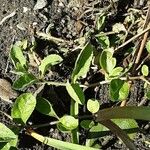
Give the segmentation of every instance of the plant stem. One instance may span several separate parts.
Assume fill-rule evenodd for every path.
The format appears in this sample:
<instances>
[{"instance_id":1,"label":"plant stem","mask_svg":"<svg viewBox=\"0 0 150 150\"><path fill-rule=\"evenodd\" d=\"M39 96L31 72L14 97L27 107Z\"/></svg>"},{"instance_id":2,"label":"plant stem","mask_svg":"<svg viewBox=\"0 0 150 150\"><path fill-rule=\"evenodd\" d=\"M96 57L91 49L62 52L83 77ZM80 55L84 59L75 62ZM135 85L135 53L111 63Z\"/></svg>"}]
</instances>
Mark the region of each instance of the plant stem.
<instances>
[{"instance_id":1,"label":"plant stem","mask_svg":"<svg viewBox=\"0 0 150 150\"><path fill-rule=\"evenodd\" d=\"M106 84L111 82L111 80L105 80L107 81L102 81L90 84L81 84L78 86L85 88L94 87L100 85ZM143 78L143 76L136 76L130 77L131 76L127 77L120 77L121 80L130 80L128 81L133 80L141 80L146 81L149 85L150 83L147 79ZM66 86L67 83L59 82L48 81L44 81L42 82L38 82L35 84L45 84L57 86ZM113 79L115 79L114 77Z\"/></svg>"},{"instance_id":2,"label":"plant stem","mask_svg":"<svg viewBox=\"0 0 150 150\"><path fill-rule=\"evenodd\" d=\"M70 115L74 117L76 117L77 114L78 116L78 105L72 98L71 100L70 111ZM79 143L78 140L79 139L78 134L78 129L75 129L71 131L71 135L72 143L78 144Z\"/></svg>"},{"instance_id":3,"label":"plant stem","mask_svg":"<svg viewBox=\"0 0 150 150\"><path fill-rule=\"evenodd\" d=\"M149 31L150 30L150 26L148 27L140 33L134 36L130 39L121 45L117 48L114 50L117 51L125 46L134 40L141 36L145 33Z\"/></svg>"}]
</instances>

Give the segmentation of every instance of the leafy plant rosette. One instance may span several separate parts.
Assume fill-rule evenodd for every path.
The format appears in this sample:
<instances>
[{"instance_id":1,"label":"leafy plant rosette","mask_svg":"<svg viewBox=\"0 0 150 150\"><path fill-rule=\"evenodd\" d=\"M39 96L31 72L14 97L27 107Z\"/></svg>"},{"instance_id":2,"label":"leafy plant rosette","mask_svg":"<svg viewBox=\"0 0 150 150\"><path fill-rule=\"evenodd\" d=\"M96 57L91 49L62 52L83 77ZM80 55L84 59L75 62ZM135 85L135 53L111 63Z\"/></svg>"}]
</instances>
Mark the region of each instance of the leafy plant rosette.
<instances>
[{"instance_id":1,"label":"leafy plant rosette","mask_svg":"<svg viewBox=\"0 0 150 150\"><path fill-rule=\"evenodd\" d=\"M101 101L94 98L86 100L83 88L87 88L105 83L109 83L109 96L111 101L116 102L121 102L127 99L130 91L130 87L127 78L123 78L130 70L132 64L124 68L120 66L117 66L117 60L114 55L115 51L110 44L109 37L100 32L104 26L105 16L100 16L97 21L97 30L101 33L94 37L103 50L99 54L99 60L98 67L105 77L105 80L99 83L91 84L81 84L81 80L86 78L88 72L92 69L91 65L95 65L93 60L96 58L94 45L92 45L89 40L81 50L76 60L71 77L70 82L63 83L48 81L43 81L48 69L49 71L54 66L64 62L63 61L62 57L57 54L52 54L47 56L39 62L41 63L37 65L38 71L38 75L34 75L29 68L29 64L24 54L24 50L26 50L28 46L27 41L17 42L12 46L10 54L11 59L14 65L15 70L14 71L18 76L17 80L13 82L13 87L15 90L22 91L29 86L37 84L46 85L44 84L59 86L64 86L70 96L70 114L65 114L61 117L59 116L53 107L50 100L40 96L36 93L24 93L17 97L11 109L11 117L17 126L10 128L0 122L0 147L2 150L9 149L13 147L17 147L18 135L22 129L26 128L26 133L41 142L50 146L60 149L77 150L75 149L95 150L100 148L100 145L95 144L95 142L98 138L103 136L111 131L123 141L129 149L136 149L136 148L132 141L138 128L137 120L143 120L150 121L150 108L145 106L130 106L106 108L101 109ZM65 132L71 135L71 143L43 136L35 132L33 126L27 125L28 122L32 114L35 109L44 115L55 118L56 122L49 123L45 126L48 126L52 124L57 126L60 131ZM88 132L85 144L80 145L79 136L80 128L84 129ZM145 77L148 76L149 72L148 66L143 65L141 69L142 75L141 79L148 83ZM91 115L84 115L80 116L79 108L86 107L86 113ZM146 46L149 53L149 41ZM32 49L29 53L34 56L33 50ZM149 91L145 94L149 99ZM113 30L119 35L120 31ZM132 133L127 131L132 130ZM42 125L37 127L43 127Z\"/></svg>"}]
</instances>

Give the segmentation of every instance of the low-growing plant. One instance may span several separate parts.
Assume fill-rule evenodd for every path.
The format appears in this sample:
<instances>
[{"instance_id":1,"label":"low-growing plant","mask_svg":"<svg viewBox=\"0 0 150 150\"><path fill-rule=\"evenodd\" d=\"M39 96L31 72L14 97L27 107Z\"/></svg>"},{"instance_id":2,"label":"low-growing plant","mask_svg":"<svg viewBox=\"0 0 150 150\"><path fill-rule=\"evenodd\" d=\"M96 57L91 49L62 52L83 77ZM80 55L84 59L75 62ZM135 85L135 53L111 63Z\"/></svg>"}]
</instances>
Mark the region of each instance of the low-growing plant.
<instances>
[{"instance_id":1,"label":"low-growing plant","mask_svg":"<svg viewBox=\"0 0 150 150\"><path fill-rule=\"evenodd\" d=\"M134 150L136 148L132 141L138 128L137 120L150 120L150 108L142 106L129 106L119 107L121 106L101 109L101 101L93 98L88 100L87 101L82 88L88 88L102 84L109 83L109 96L111 101L116 102L121 102L127 100L130 90L129 80L141 79L146 82L144 87L148 89L149 82L146 78L149 73L149 69L145 64L141 66L141 71L142 75L134 77L127 76L134 64L132 61L127 67L119 66L114 55L115 51L113 46L110 43L109 37L102 32L101 31L104 26L105 16L101 16L98 20L96 29L99 33L94 37L101 47L101 51L98 56L99 56L97 66L101 70L106 80L92 84L81 84L81 80L86 77L90 69L91 63L93 64L96 59L94 44L93 46L88 39L77 57L71 77L66 83L62 83L53 81L45 81L44 78L47 70L63 62L63 58L57 54L52 54L44 58L38 65L38 72L35 76L29 68L30 66L23 52L28 48L29 50L27 41L17 42L11 47L10 57L14 65L14 73L18 75L18 79L13 84L13 90L22 91L28 86L37 84L40 85L45 85L64 86L70 96L70 114L64 114L62 118L57 114L52 105L50 99L46 99L43 97L39 96L37 92L33 93L25 92L16 98L11 109L11 114L9 117L13 119L15 125L10 127L5 126L3 123L0 123L0 146L1 150L9 149L17 146L18 135L24 128L28 135L47 145L60 149L77 150L75 149L90 150L99 149L101 146L94 143L98 138L111 131L115 134L125 143L127 147ZM71 143L43 136L34 131L34 127L38 128L50 125L54 123L61 132L65 132L71 135ZM32 113L35 109L45 115L55 118L55 122L41 125L27 125L28 120ZM88 132L86 141L82 143L86 144L78 144L82 141L79 141L80 128L84 129ZM88 113L81 116L79 112L79 108L85 106ZM34 57L35 55L34 50L30 47L29 55ZM150 90L146 90L145 97L150 98ZM114 29L113 34L120 34L121 31ZM146 46L149 53L150 46L149 41ZM127 131L132 130L131 133Z\"/></svg>"}]
</instances>

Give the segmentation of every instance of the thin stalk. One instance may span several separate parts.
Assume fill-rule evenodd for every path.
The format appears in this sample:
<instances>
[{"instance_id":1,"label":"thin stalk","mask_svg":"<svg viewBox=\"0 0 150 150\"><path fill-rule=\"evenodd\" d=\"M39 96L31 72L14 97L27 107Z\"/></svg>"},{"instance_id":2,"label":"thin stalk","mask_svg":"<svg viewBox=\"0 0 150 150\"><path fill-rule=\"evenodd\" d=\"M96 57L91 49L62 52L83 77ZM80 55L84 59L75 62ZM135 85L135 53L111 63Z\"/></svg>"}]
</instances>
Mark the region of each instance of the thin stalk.
<instances>
[{"instance_id":1,"label":"thin stalk","mask_svg":"<svg viewBox=\"0 0 150 150\"><path fill-rule=\"evenodd\" d=\"M72 98L71 100L70 111L70 115L74 117L76 117L77 114L78 116L78 105ZM79 142L78 129L75 129L71 131L71 135L72 143L78 144Z\"/></svg>"}]
</instances>

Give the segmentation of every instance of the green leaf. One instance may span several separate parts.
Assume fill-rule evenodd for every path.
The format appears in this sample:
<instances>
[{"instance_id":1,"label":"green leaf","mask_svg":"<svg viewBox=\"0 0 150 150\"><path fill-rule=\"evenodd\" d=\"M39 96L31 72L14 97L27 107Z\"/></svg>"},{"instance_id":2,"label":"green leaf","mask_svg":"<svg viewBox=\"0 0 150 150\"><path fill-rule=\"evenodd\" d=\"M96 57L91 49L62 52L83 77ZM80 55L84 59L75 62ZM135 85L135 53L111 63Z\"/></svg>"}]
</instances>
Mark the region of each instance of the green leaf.
<instances>
[{"instance_id":1,"label":"green leaf","mask_svg":"<svg viewBox=\"0 0 150 150\"><path fill-rule=\"evenodd\" d=\"M41 65L39 67L39 71L41 72L41 76L43 76L44 75L46 70L50 67L54 65L59 64L61 62L62 62L63 59L58 55L54 54L52 54L46 57L41 61Z\"/></svg>"},{"instance_id":2,"label":"green leaf","mask_svg":"<svg viewBox=\"0 0 150 150\"><path fill-rule=\"evenodd\" d=\"M141 71L143 75L144 76L148 76L149 73L149 69L147 65L143 65Z\"/></svg>"},{"instance_id":3,"label":"green leaf","mask_svg":"<svg viewBox=\"0 0 150 150\"><path fill-rule=\"evenodd\" d=\"M58 149L63 150L98 150L98 149L90 147L84 146L77 144L75 144L71 143L58 140L53 138L45 137L34 132L30 134L32 135L31 136L44 144L49 145L47 146L51 146Z\"/></svg>"},{"instance_id":4,"label":"green leaf","mask_svg":"<svg viewBox=\"0 0 150 150\"><path fill-rule=\"evenodd\" d=\"M16 146L17 147L18 137L16 136L16 139L10 141L10 142L0 142L0 150L17 150ZM16 148L16 149L15 148Z\"/></svg>"},{"instance_id":5,"label":"green leaf","mask_svg":"<svg viewBox=\"0 0 150 150\"><path fill-rule=\"evenodd\" d=\"M135 134L137 131L139 127L138 126L137 122L133 119L112 119L112 123L113 122L117 125L127 133L132 140L136 134ZM108 134L110 134L109 131L109 129L103 125L99 123L98 124L92 127L89 131L88 138L98 138Z\"/></svg>"},{"instance_id":6,"label":"green leaf","mask_svg":"<svg viewBox=\"0 0 150 150\"><path fill-rule=\"evenodd\" d=\"M58 120L59 118L55 112L50 102L44 98L40 97L37 97L37 99L36 110L45 115L46 115L57 118Z\"/></svg>"},{"instance_id":7,"label":"green leaf","mask_svg":"<svg viewBox=\"0 0 150 150\"><path fill-rule=\"evenodd\" d=\"M145 95L147 99L150 99L150 87L147 87L146 92L145 90Z\"/></svg>"},{"instance_id":8,"label":"green leaf","mask_svg":"<svg viewBox=\"0 0 150 150\"><path fill-rule=\"evenodd\" d=\"M83 120L83 122L82 120L80 124L81 126L81 127L85 129L89 129L93 127L95 124L93 120Z\"/></svg>"},{"instance_id":9,"label":"green leaf","mask_svg":"<svg viewBox=\"0 0 150 150\"><path fill-rule=\"evenodd\" d=\"M87 108L91 113L95 113L99 110L100 106L99 101L95 99L89 99L87 103Z\"/></svg>"},{"instance_id":10,"label":"green leaf","mask_svg":"<svg viewBox=\"0 0 150 150\"><path fill-rule=\"evenodd\" d=\"M113 69L112 72L109 73L109 77L116 77L120 75L123 70L123 68L121 67L117 67Z\"/></svg>"},{"instance_id":11,"label":"green leaf","mask_svg":"<svg viewBox=\"0 0 150 150\"><path fill-rule=\"evenodd\" d=\"M0 142L10 142L12 140L16 139L17 137L13 132L2 123L0 123Z\"/></svg>"},{"instance_id":12,"label":"green leaf","mask_svg":"<svg viewBox=\"0 0 150 150\"><path fill-rule=\"evenodd\" d=\"M25 68L27 67L27 63L26 59L23 54L22 49L19 45L15 44L14 44L11 49L10 54L11 59L12 59L14 66L15 66L15 68L17 63L21 64L22 67Z\"/></svg>"},{"instance_id":13,"label":"green leaf","mask_svg":"<svg viewBox=\"0 0 150 150\"><path fill-rule=\"evenodd\" d=\"M80 88L79 84L75 83L77 84L73 84L67 83L66 88L67 91L72 99L78 103L82 105L85 103L85 99L84 94L81 87Z\"/></svg>"},{"instance_id":14,"label":"green leaf","mask_svg":"<svg viewBox=\"0 0 150 150\"><path fill-rule=\"evenodd\" d=\"M113 70L116 65L116 58L114 58L112 52L108 51L103 51L100 57L100 65L104 71L105 70L108 74L109 73Z\"/></svg>"},{"instance_id":15,"label":"green leaf","mask_svg":"<svg viewBox=\"0 0 150 150\"><path fill-rule=\"evenodd\" d=\"M89 70L90 66L93 56L93 48L91 44L89 42L82 50L79 55L76 61L74 69L72 75L72 82L75 83L77 79L86 75Z\"/></svg>"},{"instance_id":16,"label":"green leaf","mask_svg":"<svg viewBox=\"0 0 150 150\"><path fill-rule=\"evenodd\" d=\"M104 35L100 36L99 37L98 35L97 40L100 44L102 48L102 49L106 49L110 47L110 42L108 36Z\"/></svg>"},{"instance_id":17,"label":"green leaf","mask_svg":"<svg viewBox=\"0 0 150 150\"><path fill-rule=\"evenodd\" d=\"M30 93L23 93L25 94L21 94L16 100L13 107L12 106L11 115L12 117L17 123L26 124L26 122L31 115L36 105L36 100L34 96Z\"/></svg>"},{"instance_id":18,"label":"green leaf","mask_svg":"<svg viewBox=\"0 0 150 150\"><path fill-rule=\"evenodd\" d=\"M98 111L96 120L97 122L105 120L116 119L130 119L145 120L149 121L150 119L150 107L146 107L142 106L141 107L135 106L126 106L122 107L119 107L109 108L101 110Z\"/></svg>"},{"instance_id":19,"label":"green leaf","mask_svg":"<svg viewBox=\"0 0 150 150\"><path fill-rule=\"evenodd\" d=\"M149 54L150 52L150 39L146 44L146 48Z\"/></svg>"},{"instance_id":20,"label":"green leaf","mask_svg":"<svg viewBox=\"0 0 150 150\"><path fill-rule=\"evenodd\" d=\"M62 126L68 130L70 130L70 131L78 127L78 119L76 119L72 116L66 115L67 116L63 116L63 117L59 119L59 121L62 125Z\"/></svg>"},{"instance_id":21,"label":"green leaf","mask_svg":"<svg viewBox=\"0 0 150 150\"><path fill-rule=\"evenodd\" d=\"M13 83L13 88L17 90L23 90L25 87L30 85L36 82L37 80L37 78L33 75L29 73L25 73L27 74L24 74L18 79Z\"/></svg>"},{"instance_id":22,"label":"green leaf","mask_svg":"<svg viewBox=\"0 0 150 150\"><path fill-rule=\"evenodd\" d=\"M96 29L99 31L101 31L103 28L105 24L105 20L106 16L105 17L103 13L101 16L99 16L96 22Z\"/></svg>"},{"instance_id":23,"label":"green leaf","mask_svg":"<svg viewBox=\"0 0 150 150\"><path fill-rule=\"evenodd\" d=\"M128 97L129 91L129 87L128 83L119 79L113 79L110 83L109 90L109 94L112 101L115 101L124 100Z\"/></svg>"}]
</instances>

